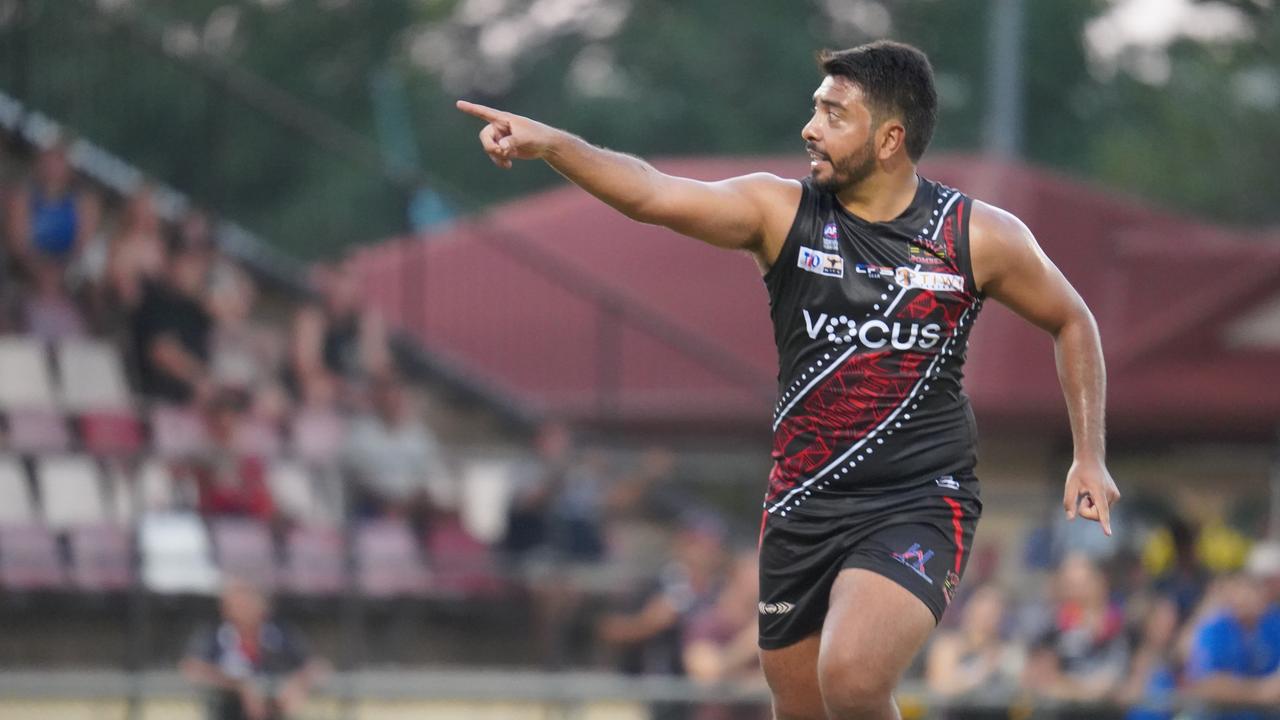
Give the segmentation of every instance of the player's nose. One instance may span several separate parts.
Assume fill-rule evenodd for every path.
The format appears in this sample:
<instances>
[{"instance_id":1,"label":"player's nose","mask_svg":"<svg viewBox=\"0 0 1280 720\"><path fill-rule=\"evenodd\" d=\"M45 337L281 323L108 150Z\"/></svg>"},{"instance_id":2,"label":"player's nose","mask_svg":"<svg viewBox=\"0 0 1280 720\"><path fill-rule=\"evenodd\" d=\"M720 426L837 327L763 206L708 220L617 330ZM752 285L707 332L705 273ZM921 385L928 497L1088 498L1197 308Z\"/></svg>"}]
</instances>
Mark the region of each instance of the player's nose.
<instances>
[{"instance_id":1,"label":"player's nose","mask_svg":"<svg viewBox=\"0 0 1280 720\"><path fill-rule=\"evenodd\" d=\"M802 129L801 134L802 138L807 142L817 142L820 138L813 120L812 119L806 123Z\"/></svg>"}]
</instances>

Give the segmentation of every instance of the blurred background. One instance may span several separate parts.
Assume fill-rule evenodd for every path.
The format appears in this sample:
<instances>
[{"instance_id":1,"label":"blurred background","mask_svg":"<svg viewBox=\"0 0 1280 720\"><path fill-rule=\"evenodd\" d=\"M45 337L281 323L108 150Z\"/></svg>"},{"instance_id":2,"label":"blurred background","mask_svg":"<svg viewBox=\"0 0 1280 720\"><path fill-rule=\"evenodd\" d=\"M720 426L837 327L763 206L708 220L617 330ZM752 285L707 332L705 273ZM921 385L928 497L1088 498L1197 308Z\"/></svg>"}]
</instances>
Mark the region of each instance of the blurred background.
<instances>
[{"instance_id":1,"label":"blurred background","mask_svg":"<svg viewBox=\"0 0 1280 720\"><path fill-rule=\"evenodd\" d=\"M500 172L479 151L476 122L452 109L459 96L535 117L682 174L709 179L762 170L796 178L808 173L799 135L819 80L813 53L888 36L920 45L937 71L941 120L922 172L1019 215L1092 306L1102 330L1110 378L1110 465L1124 495L1110 540L1092 523L1062 521L1061 490L1072 447L1048 338L994 305L977 325L965 381L979 416L984 513L962 591L901 690L904 718L1263 718L1280 703L1280 538L1280 23L1272 0L737 0L0 0L0 716L7 718L766 718L769 707L755 657L755 552L776 370L766 295L752 260L627 221L536 163ZM1250 711L1205 710L1205 705L1250 701Z\"/></svg>"}]
</instances>

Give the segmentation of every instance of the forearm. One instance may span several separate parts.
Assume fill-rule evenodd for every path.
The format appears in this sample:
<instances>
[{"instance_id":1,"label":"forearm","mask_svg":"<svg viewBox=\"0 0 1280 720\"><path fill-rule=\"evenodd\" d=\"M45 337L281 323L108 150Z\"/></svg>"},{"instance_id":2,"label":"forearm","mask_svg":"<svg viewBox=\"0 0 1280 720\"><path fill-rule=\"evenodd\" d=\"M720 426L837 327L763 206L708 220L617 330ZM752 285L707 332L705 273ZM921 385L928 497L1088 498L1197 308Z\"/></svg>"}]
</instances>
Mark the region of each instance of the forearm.
<instances>
[{"instance_id":1,"label":"forearm","mask_svg":"<svg viewBox=\"0 0 1280 720\"><path fill-rule=\"evenodd\" d=\"M647 162L634 156L594 146L581 138L564 131L556 130L544 156L548 165L572 182L630 218L644 222L656 222L649 210L658 191L657 186L663 176Z\"/></svg>"},{"instance_id":2,"label":"forearm","mask_svg":"<svg viewBox=\"0 0 1280 720\"><path fill-rule=\"evenodd\" d=\"M1106 387L1105 368L1099 333L1093 317L1086 308L1082 307L1055 335L1055 355L1059 379L1067 405L1074 445L1075 460L1102 460L1105 455L1105 401Z\"/></svg>"},{"instance_id":3,"label":"forearm","mask_svg":"<svg viewBox=\"0 0 1280 720\"><path fill-rule=\"evenodd\" d=\"M241 681L230 676L221 671L218 667L205 661L192 658L188 658L182 661L180 669L185 678L194 684L221 689L235 691L241 687Z\"/></svg>"},{"instance_id":4,"label":"forearm","mask_svg":"<svg viewBox=\"0 0 1280 720\"><path fill-rule=\"evenodd\" d=\"M1209 702L1227 704L1247 704L1259 702L1261 685L1258 681L1238 677L1225 673L1215 673L1191 684L1187 689L1187 694L1194 698Z\"/></svg>"}]
</instances>

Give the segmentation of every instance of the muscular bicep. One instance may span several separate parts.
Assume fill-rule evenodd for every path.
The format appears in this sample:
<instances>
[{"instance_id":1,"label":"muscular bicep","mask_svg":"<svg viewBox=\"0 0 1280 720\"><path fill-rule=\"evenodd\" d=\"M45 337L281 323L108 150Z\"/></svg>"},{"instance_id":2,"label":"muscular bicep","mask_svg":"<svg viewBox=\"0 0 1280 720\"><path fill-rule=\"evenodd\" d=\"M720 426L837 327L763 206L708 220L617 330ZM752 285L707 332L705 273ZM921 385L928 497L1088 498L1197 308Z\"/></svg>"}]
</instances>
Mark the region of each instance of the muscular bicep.
<instances>
[{"instance_id":1,"label":"muscular bicep","mask_svg":"<svg viewBox=\"0 0 1280 720\"><path fill-rule=\"evenodd\" d=\"M767 173L759 173L711 182L673 176L659 173L648 200L637 209L637 219L659 225L718 247L751 251L771 262L784 238L799 202L801 189L797 181L783 179Z\"/></svg>"},{"instance_id":2,"label":"muscular bicep","mask_svg":"<svg viewBox=\"0 0 1280 720\"><path fill-rule=\"evenodd\" d=\"M1012 214L982 203L976 203L970 227L971 249L974 278L980 290L1035 325L1051 333L1055 333L1081 312L1088 312L1081 298L1062 273L1043 251L1027 227Z\"/></svg>"}]
</instances>

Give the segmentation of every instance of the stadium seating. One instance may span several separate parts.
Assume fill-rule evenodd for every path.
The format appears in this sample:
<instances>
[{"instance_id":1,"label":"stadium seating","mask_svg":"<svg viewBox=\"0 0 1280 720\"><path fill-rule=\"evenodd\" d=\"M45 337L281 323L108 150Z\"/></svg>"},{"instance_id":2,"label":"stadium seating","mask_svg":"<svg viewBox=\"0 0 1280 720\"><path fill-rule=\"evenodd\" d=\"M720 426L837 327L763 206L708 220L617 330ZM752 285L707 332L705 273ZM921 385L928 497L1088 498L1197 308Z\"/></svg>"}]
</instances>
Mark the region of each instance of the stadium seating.
<instances>
[{"instance_id":1,"label":"stadium seating","mask_svg":"<svg viewBox=\"0 0 1280 720\"><path fill-rule=\"evenodd\" d=\"M78 412L127 410L132 406L129 390L121 360L115 348L107 342L81 338L63 339L55 345L55 356L59 370L61 405L68 410Z\"/></svg>"},{"instance_id":2,"label":"stadium seating","mask_svg":"<svg viewBox=\"0 0 1280 720\"><path fill-rule=\"evenodd\" d=\"M65 585L65 576L58 555L56 539L48 529L38 524L0 525L0 584L10 590L27 591L59 589Z\"/></svg>"},{"instance_id":3,"label":"stadium seating","mask_svg":"<svg viewBox=\"0 0 1280 720\"><path fill-rule=\"evenodd\" d=\"M76 456L51 456L38 459L36 465L36 475L45 523L49 528L60 531L79 525L102 524L108 519L96 465L88 458Z\"/></svg>"},{"instance_id":4,"label":"stadium seating","mask_svg":"<svg viewBox=\"0 0 1280 720\"><path fill-rule=\"evenodd\" d=\"M68 532L70 552L70 584L78 590L89 592L107 592L128 590L133 584L132 558L128 534L122 527L111 524L100 524L75 527Z\"/></svg>"},{"instance_id":5,"label":"stadium seating","mask_svg":"<svg viewBox=\"0 0 1280 720\"><path fill-rule=\"evenodd\" d=\"M191 513L152 513L141 516L138 538L141 559L141 576L146 589L159 594L211 594L218 588L220 576L211 559L211 548L205 528L199 516Z\"/></svg>"},{"instance_id":6,"label":"stadium seating","mask_svg":"<svg viewBox=\"0 0 1280 720\"><path fill-rule=\"evenodd\" d=\"M429 586L427 573L409 527L401 520L386 519L366 522L355 529L356 584L360 593L366 597L376 599L425 595Z\"/></svg>"},{"instance_id":7,"label":"stadium seating","mask_svg":"<svg viewBox=\"0 0 1280 720\"><path fill-rule=\"evenodd\" d=\"M43 343L29 337L15 336L0 337L0 409L6 410L53 409L56 404Z\"/></svg>"},{"instance_id":8,"label":"stadium seating","mask_svg":"<svg viewBox=\"0 0 1280 720\"><path fill-rule=\"evenodd\" d=\"M13 409L7 415L9 430L8 441L10 450L18 453L29 454L66 452L70 447L71 439L67 424L62 416L54 410L39 408L35 409Z\"/></svg>"},{"instance_id":9,"label":"stadium seating","mask_svg":"<svg viewBox=\"0 0 1280 720\"><path fill-rule=\"evenodd\" d=\"M86 413L79 418L80 437L86 451L99 457L131 457L142 451L144 441L142 425L130 410L99 410Z\"/></svg>"},{"instance_id":10,"label":"stadium seating","mask_svg":"<svg viewBox=\"0 0 1280 720\"><path fill-rule=\"evenodd\" d=\"M290 593L302 596L318 596L339 594L346 586L345 556L342 534L334 527L300 526L291 530L287 536L285 562L282 569L281 588Z\"/></svg>"},{"instance_id":11,"label":"stadium seating","mask_svg":"<svg viewBox=\"0 0 1280 720\"><path fill-rule=\"evenodd\" d=\"M0 456L0 525L20 525L34 523L36 519L35 505L24 467L18 458L8 456Z\"/></svg>"},{"instance_id":12,"label":"stadium seating","mask_svg":"<svg viewBox=\"0 0 1280 720\"><path fill-rule=\"evenodd\" d=\"M219 568L223 573L242 579L267 592L273 591L276 586L276 572L275 555L269 530L262 522L241 518L215 518L210 520L210 528Z\"/></svg>"},{"instance_id":13,"label":"stadium seating","mask_svg":"<svg viewBox=\"0 0 1280 720\"><path fill-rule=\"evenodd\" d=\"M192 409L163 404L152 407L150 418L153 449L159 455L166 458L186 457L199 453L207 447L208 441L203 423L198 413Z\"/></svg>"}]
</instances>

